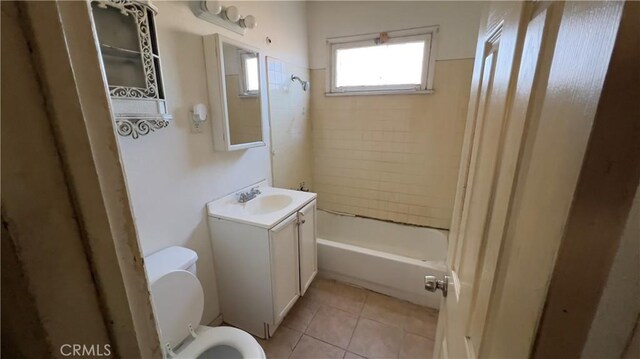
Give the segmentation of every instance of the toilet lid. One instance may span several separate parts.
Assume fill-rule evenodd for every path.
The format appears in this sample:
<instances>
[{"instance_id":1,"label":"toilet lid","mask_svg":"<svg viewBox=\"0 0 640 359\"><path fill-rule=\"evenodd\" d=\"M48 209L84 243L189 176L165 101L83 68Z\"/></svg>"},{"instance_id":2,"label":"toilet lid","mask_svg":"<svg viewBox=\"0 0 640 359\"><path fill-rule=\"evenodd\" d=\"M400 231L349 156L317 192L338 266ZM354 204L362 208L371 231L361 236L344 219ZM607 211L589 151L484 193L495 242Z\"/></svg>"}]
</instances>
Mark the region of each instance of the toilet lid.
<instances>
[{"instance_id":1,"label":"toilet lid","mask_svg":"<svg viewBox=\"0 0 640 359\"><path fill-rule=\"evenodd\" d=\"M186 338L190 335L189 328L189 323L194 330L198 327L203 313L204 299L203 291L199 281L192 273L184 270L175 270L164 275L151 284L151 295L160 332L160 336L163 344L169 343L173 349L176 347Z\"/></svg>"}]
</instances>

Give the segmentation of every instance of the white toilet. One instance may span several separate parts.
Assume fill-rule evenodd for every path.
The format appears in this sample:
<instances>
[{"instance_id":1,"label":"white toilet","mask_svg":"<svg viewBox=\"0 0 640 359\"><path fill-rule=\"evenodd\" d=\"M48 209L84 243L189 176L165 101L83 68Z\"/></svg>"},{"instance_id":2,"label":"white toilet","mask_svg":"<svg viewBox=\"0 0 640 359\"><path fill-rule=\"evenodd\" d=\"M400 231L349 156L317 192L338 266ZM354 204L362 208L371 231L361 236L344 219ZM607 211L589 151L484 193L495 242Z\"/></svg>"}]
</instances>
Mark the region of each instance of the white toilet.
<instances>
[{"instance_id":1,"label":"white toilet","mask_svg":"<svg viewBox=\"0 0 640 359\"><path fill-rule=\"evenodd\" d=\"M151 293L165 357L170 358L239 358L266 358L264 351L255 339L249 334L239 329L228 327L208 327L199 325L204 307L204 299L202 287L195 275L196 269L197 254L192 250L181 247L169 247L145 258L145 264L150 284Z\"/></svg>"}]
</instances>

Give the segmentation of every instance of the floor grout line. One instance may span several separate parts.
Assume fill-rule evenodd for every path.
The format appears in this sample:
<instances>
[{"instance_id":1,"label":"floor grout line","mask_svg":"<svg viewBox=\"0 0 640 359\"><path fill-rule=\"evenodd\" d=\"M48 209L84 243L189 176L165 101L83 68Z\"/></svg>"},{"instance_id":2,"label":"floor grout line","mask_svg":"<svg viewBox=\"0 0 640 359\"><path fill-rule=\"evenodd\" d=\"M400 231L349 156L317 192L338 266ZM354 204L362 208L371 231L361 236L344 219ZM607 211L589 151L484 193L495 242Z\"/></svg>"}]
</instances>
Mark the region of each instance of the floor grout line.
<instances>
[{"instance_id":1,"label":"floor grout line","mask_svg":"<svg viewBox=\"0 0 640 359\"><path fill-rule=\"evenodd\" d=\"M288 358L292 358L293 353L304 336L306 336L337 349L344 351L343 359L349 353L361 355L348 350L351 344L355 335L355 333L363 318L382 325L399 330L401 337L401 341L395 357L398 358L402 352L405 338L409 333L422 339L434 342L436 339L418 333L407 331L404 323L400 326L389 324L381 321L376 318L371 318L367 316L363 316L364 310L373 294L381 294L365 288L341 282L336 280L327 279L335 284L347 286L360 289L364 292L364 299L360 302L360 306L357 311L357 314L348 310L333 305L321 299L317 300L314 304L318 304L316 310L312 310L308 308L312 313L311 317L305 326L303 330L292 328L282 325L290 330L301 333L300 337L297 339L290 352ZM317 337L307 332L311 326L311 324L318 316L318 314L323 306L340 311L357 318L355 325L352 331L348 342L344 348ZM411 318L409 307L416 304L410 302L406 305L403 303L402 315L406 318ZM353 298L345 297L345 302L349 302L353 303ZM437 313L437 311L430 308L425 309L432 310ZM317 290L324 291L315 287L313 287ZM341 299L339 294L337 299Z\"/></svg>"},{"instance_id":2,"label":"floor grout line","mask_svg":"<svg viewBox=\"0 0 640 359\"><path fill-rule=\"evenodd\" d=\"M299 337L291 349L291 351L287 357L287 359L291 358L295 349L300 341L304 335L304 333L303 331L300 337ZM291 330L294 330L292 329L288 328Z\"/></svg>"}]
</instances>

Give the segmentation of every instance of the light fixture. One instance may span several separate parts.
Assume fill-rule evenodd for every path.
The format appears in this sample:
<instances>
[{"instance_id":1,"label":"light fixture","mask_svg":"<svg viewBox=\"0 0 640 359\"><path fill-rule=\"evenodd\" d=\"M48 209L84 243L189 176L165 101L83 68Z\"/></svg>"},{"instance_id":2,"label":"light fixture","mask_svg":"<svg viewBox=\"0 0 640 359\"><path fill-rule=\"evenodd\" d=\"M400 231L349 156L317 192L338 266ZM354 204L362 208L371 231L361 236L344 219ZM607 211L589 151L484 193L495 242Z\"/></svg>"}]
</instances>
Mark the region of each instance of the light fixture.
<instances>
[{"instance_id":1,"label":"light fixture","mask_svg":"<svg viewBox=\"0 0 640 359\"><path fill-rule=\"evenodd\" d=\"M189 0L189 6L194 15L200 19L224 28L241 35L245 34L247 29L254 29L257 25L257 20L255 16L251 15L242 16L237 6L225 6L222 0ZM101 1L116 1L114 0L98 0ZM120 1L130 1L128 0L117 0Z\"/></svg>"},{"instance_id":2,"label":"light fixture","mask_svg":"<svg viewBox=\"0 0 640 359\"><path fill-rule=\"evenodd\" d=\"M192 107L194 108L190 112L191 116L191 120L192 131L196 133L201 132L201 128L203 124L207 119L207 109L206 105L202 104L198 104Z\"/></svg>"},{"instance_id":3,"label":"light fixture","mask_svg":"<svg viewBox=\"0 0 640 359\"><path fill-rule=\"evenodd\" d=\"M224 14L227 19L232 22L238 22L240 19L240 13L237 7L233 6L229 6L224 10Z\"/></svg>"},{"instance_id":4,"label":"light fixture","mask_svg":"<svg viewBox=\"0 0 640 359\"><path fill-rule=\"evenodd\" d=\"M240 26L244 28L250 29L254 29L257 25L257 21L255 17L252 15L247 15L247 16L241 19L240 22Z\"/></svg>"},{"instance_id":5,"label":"light fixture","mask_svg":"<svg viewBox=\"0 0 640 359\"><path fill-rule=\"evenodd\" d=\"M204 1L203 4L206 11L214 15L217 15L221 13L223 8L221 3L222 2L213 0L214 1L208 0L210 1Z\"/></svg>"}]
</instances>

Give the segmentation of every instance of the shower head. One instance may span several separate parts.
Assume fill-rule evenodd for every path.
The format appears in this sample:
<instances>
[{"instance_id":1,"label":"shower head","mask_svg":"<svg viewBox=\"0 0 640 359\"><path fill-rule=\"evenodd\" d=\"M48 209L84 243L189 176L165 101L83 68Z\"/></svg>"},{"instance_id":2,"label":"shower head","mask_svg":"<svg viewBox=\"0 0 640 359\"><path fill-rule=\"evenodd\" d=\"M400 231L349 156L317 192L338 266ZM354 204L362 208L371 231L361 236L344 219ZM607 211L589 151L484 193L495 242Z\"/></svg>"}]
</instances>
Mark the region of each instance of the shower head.
<instances>
[{"instance_id":1,"label":"shower head","mask_svg":"<svg viewBox=\"0 0 640 359\"><path fill-rule=\"evenodd\" d=\"M307 91L307 90L310 86L310 82L308 81L304 81L300 78L298 76L292 75L291 76L291 81L297 81L301 84L303 91Z\"/></svg>"}]
</instances>

